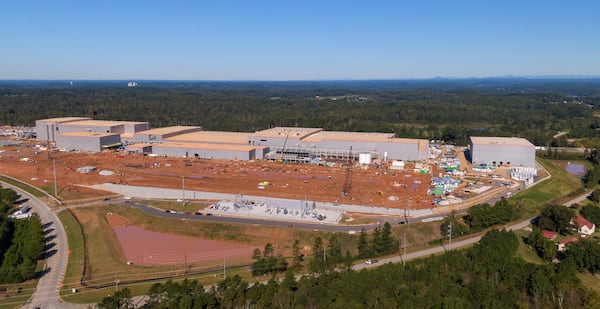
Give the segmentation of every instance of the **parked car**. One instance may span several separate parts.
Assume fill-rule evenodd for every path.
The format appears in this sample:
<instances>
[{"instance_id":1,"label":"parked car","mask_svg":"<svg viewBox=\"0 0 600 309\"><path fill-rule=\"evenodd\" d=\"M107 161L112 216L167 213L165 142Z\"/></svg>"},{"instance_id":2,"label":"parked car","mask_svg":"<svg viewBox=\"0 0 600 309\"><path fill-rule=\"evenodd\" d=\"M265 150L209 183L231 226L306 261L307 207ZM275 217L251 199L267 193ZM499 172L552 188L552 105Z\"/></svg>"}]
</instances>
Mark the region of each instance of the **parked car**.
<instances>
[{"instance_id":1,"label":"parked car","mask_svg":"<svg viewBox=\"0 0 600 309\"><path fill-rule=\"evenodd\" d=\"M202 216L203 214L203 213L198 211L198 212L193 213L196 215Z\"/></svg>"}]
</instances>

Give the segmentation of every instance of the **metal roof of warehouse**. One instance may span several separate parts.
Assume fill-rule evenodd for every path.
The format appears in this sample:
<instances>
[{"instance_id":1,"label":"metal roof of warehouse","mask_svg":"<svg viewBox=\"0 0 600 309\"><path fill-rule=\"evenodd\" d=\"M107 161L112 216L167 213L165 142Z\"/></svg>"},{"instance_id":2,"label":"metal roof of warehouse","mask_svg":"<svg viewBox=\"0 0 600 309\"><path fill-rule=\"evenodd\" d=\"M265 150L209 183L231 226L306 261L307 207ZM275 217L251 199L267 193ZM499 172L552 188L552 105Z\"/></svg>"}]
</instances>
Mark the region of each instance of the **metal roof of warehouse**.
<instances>
[{"instance_id":1,"label":"metal roof of warehouse","mask_svg":"<svg viewBox=\"0 0 600 309\"><path fill-rule=\"evenodd\" d=\"M324 140L354 141L367 142L391 142L394 136L394 133L358 132L327 131L322 131L306 137L301 141L308 142L320 142Z\"/></svg>"},{"instance_id":2,"label":"metal roof of warehouse","mask_svg":"<svg viewBox=\"0 0 600 309\"><path fill-rule=\"evenodd\" d=\"M199 132L187 133L164 139L169 141L186 142L193 142L216 143L223 143L244 144L248 144L248 137L253 133L243 132L237 132L215 131L197 131Z\"/></svg>"},{"instance_id":3,"label":"metal roof of warehouse","mask_svg":"<svg viewBox=\"0 0 600 309\"><path fill-rule=\"evenodd\" d=\"M137 122L121 121L99 120L95 120L87 119L89 120L85 120L70 122L67 124L70 126L86 126L90 127L97 126L117 126L127 124L137 124L146 123L144 122Z\"/></svg>"},{"instance_id":4,"label":"metal roof of warehouse","mask_svg":"<svg viewBox=\"0 0 600 309\"><path fill-rule=\"evenodd\" d=\"M175 133L192 129L196 129L200 130L201 128L202 127L192 126L169 126L171 127L166 127L156 128L144 131L136 132L136 134L150 134L159 135L164 134Z\"/></svg>"},{"instance_id":5,"label":"metal roof of warehouse","mask_svg":"<svg viewBox=\"0 0 600 309\"><path fill-rule=\"evenodd\" d=\"M91 118L89 117L58 117L56 118L51 118L38 120L38 121L47 122L54 122L58 123L67 122L77 121L86 120L91 120Z\"/></svg>"},{"instance_id":6,"label":"metal roof of warehouse","mask_svg":"<svg viewBox=\"0 0 600 309\"><path fill-rule=\"evenodd\" d=\"M526 139L522 138L512 137L479 137L471 136L470 138L473 144L478 145L492 145L515 146L521 146L536 147Z\"/></svg>"},{"instance_id":7,"label":"metal roof of warehouse","mask_svg":"<svg viewBox=\"0 0 600 309\"><path fill-rule=\"evenodd\" d=\"M297 138L301 139L306 137L312 134L322 131L322 128L313 128L291 127L274 127L274 128L258 131L250 135L254 135L260 137L280 137L285 138L286 136L289 138Z\"/></svg>"}]
</instances>

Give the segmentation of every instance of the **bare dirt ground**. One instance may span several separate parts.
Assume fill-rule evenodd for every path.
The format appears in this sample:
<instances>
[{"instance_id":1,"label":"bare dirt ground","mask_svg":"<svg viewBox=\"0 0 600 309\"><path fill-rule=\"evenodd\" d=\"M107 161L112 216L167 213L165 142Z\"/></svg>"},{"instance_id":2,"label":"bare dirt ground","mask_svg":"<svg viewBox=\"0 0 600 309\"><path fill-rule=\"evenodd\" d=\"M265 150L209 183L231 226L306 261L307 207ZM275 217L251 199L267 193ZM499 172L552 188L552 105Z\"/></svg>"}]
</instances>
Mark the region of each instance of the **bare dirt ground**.
<instances>
[{"instance_id":1,"label":"bare dirt ground","mask_svg":"<svg viewBox=\"0 0 600 309\"><path fill-rule=\"evenodd\" d=\"M333 167L310 165L286 164L279 162L254 161L254 162L155 157L108 152L93 154L52 152L49 157L47 152L34 153L35 149L28 147L12 147L5 147L0 160L0 172L47 189L51 193L53 189L53 159L55 163L59 195L64 200L104 195L109 193L79 187L78 184L95 184L108 182L144 186L196 190L301 199L318 201L379 206L391 208L405 208L410 197L412 209L430 208L433 200L427 195L431 174L417 174L412 171L413 165L409 163L404 171L388 171L386 164L379 169L372 166L365 168L356 166L352 168L350 193L345 197L341 195L348 169L340 165ZM75 170L83 166L94 166L98 170L85 174L80 173ZM99 170L113 171L115 176L99 176ZM258 189L258 183L268 181L269 185L264 189ZM36 162L20 161L28 157ZM437 170L432 166L432 173L436 176Z\"/></svg>"},{"instance_id":2,"label":"bare dirt ground","mask_svg":"<svg viewBox=\"0 0 600 309\"><path fill-rule=\"evenodd\" d=\"M114 214L106 216L109 223L115 233L125 257L129 262L136 265L147 266L182 264L227 259L246 259L253 254L254 247L237 243L212 240L148 231L134 225L130 225L128 219Z\"/></svg>"}]
</instances>

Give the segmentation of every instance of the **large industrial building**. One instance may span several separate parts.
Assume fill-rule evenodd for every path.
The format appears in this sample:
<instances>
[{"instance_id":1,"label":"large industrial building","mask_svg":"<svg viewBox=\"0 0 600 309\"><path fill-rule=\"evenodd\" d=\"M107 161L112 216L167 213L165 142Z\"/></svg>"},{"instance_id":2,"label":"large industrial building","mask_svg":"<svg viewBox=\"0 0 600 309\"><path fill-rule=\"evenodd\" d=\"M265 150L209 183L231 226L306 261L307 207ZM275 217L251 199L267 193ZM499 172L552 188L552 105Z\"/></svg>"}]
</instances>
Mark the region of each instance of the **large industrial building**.
<instances>
[{"instance_id":1,"label":"large industrial building","mask_svg":"<svg viewBox=\"0 0 600 309\"><path fill-rule=\"evenodd\" d=\"M326 131L320 128L276 127L252 133L248 132L233 132L203 131L201 127L191 126L176 126L150 129L149 122L136 122L95 120L85 117L66 117L39 120L36 123L37 136L41 141L55 142L58 149L97 152L109 148L124 145L126 152L132 154L136 153L208 159L245 160L261 159L282 160L293 162L309 162L312 158L349 159L365 159L360 163L368 163L372 160L422 160L427 158L428 140L395 138L393 133L338 132Z\"/></svg>"},{"instance_id":2,"label":"large industrial building","mask_svg":"<svg viewBox=\"0 0 600 309\"><path fill-rule=\"evenodd\" d=\"M303 162L312 157L341 158L353 158L357 160L363 155L371 159L380 159L385 161L389 159L404 160L422 160L426 158L429 144L428 140L418 139L408 139L396 138L394 133L349 132L329 131L324 131L320 128L275 127L270 129L259 131L249 136L249 143L253 145L268 145L271 151L266 157L272 159L279 158L291 161Z\"/></svg>"},{"instance_id":3,"label":"large industrial building","mask_svg":"<svg viewBox=\"0 0 600 309\"><path fill-rule=\"evenodd\" d=\"M484 164L490 166L512 166L535 167L535 146L530 142L524 138L504 137L471 137L470 148L470 154L473 165L480 165Z\"/></svg>"},{"instance_id":4,"label":"large industrial building","mask_svg":"<svg viewBox=\"0 0 600 309\"><path fill-rule=\"evenodd\" d=\"M131 138L135 132L151 129L148 122L115 121L99 120L94 120L88 117L63 117L38 120L36 122L37 139L48 142L56 142L57 148L67 150L76 150L90 152L96 152L108 148L122 145L122 138Z\"/></svg>"},{"instance_id":5,"label":"large industrial building","mask_svg":"<svg viewBox=\"0 0 600 309\"><path fill-rule=\"evenodd\" d=\"M38 120L36 120L36 134L38 140L48 141L52 141L52 142L56 140L56 135L59 134L59 126L67 123L72 122L87 120L92 120L88 117L61 117L59 118L53 118Z\"/></svg>"},{"instance_id":6,"label":"large industrial building","mask_svg":"<svg viewBox=\"0 0 600 309\"><path fill-rule=\"evenodd\" d=\"M104 149L121 146L121 138L119 133L107 133L85 132L69 132L56 135L56 148L69 151L74 150L89 152L97 152Z\"/></svg>"},{"instance_id":7,"label":"large industrial building","mask_svg":"<svg viewBox=\"0 0 600 309\"><path fill-rule=\"evenodd\" d=\"M191 143L184 143L164 142L166 143L154 144L152 147L152 153L157 155L175 157L182 157L202 159L213 159L236 160L246 160L263 159L263 149L269 149L264 146L235 145L221 144Z\"/></svg>"}]
</instances>

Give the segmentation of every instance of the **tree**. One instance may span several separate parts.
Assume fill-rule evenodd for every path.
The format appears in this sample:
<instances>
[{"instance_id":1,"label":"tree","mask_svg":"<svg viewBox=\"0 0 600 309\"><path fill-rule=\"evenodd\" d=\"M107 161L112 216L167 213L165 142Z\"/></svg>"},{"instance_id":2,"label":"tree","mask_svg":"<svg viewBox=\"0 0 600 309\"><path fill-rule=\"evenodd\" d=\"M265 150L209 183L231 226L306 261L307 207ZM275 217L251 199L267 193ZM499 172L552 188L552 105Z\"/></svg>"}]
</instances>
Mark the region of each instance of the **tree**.
<instances>
[{"instance_id":1,"label":"tree","mask_svg":"<svg viewBox=\"0 0 600 309\"><path fill-rule=\"evenodd\" d=\"M126 288L115 292L111 297L110 295L102 299L100 303L97 304L99 309L125 309L134 308L132 300L131 291Z\"/></svg>"},{"instance_id":2,"label":"tree","mask_svg":"<svg viewBox=\"0 0 600 309\"><path fill-rule=\"evenodd\" d=\"M9 206L16 202L19 196L15 190L8 188L0 188L0 198L5 205Z\"/></svg>"},{"instance_id":3,"label":"tree","mask_svg":"<svg viewBox=\"0 0 600 309\"><path fill-rule=\"evenodd\" d=\"M286 260L283 256L279 255L277 257L273 255L274 251L272 244L267 243L264 248L262 255L258 248L254 249L252 257L255 261L251 266L252 275L257 276L272 273L282 272L286 270L288 264Z\"/></svg>"},{"instance_id":4,"label":"tree","mask_svg":"<svg viewBox=\"0 0 600 309\"><path fill-rule=\"evenodd\" d=\"M269 257L273 255L274 251L273 247L271 243L267 243L264 248L263 255L265 257Z\"/></svg>"},{"instance_id":5,"label":"tree","mask_svg":"<svg viewBox=\"0 0 600 309\"><path fill-rule=\"evenodd\" d=\"M527 243L532 247L541 258L551 262L557 255L557 250L556 245L552 241L545 238L541 229L535 227L527 239Z\"/></svg>"},{"instance_id":6,"label":"tree","mask_svg":"<svg viewBox=\"0 0 600 309\"><path fill-rule=\"evenodd\" d=\"M313 256L312 254L312 259L309 264L310 270L315 273L323 273L326 268L326 254L324 245L321 237L316 237L313 243L312 248Z\"/></svg>"},{"instance_id":7,"label":"tree","mask_svg":"<svg viewBox=\"0 0 600 309\"><path fill-rule=\"evenodd\" d=\"M327 259L326 263L329 268L335 268L339 264L343 262L343 255L340 240L340 233L335 233L330 236L327 251Z\"/></svg>"},{"instance_id":8,"label":"tree","mask_svg":"<svg viewBox=\"0 0 600 309\"><path fill-rule=\"evenodd\" d=\"M391 226L389 222L385 222L382 231L381 236L381 240L383 248L382 254L388 254L393 253L398 251L399 247L399 240L397 239L392 235Z\"/></svg>"},{"instance_id":9,"label":"tree","mask_svg":"<svg viewBox=\"0 0 600 309\"><path fill-rule=\"evenodd\" d=\"M585 205L587 206L583 206L580 212L580 216L581 215L588 220L598 226L600 225L600 207L593 205Z\"/></svg>"},{"instance_id":10,"label":"tree","mask_svg":"<svg viewBox=\"0 0 600 309\"><path fill-rule=\"evenodd\" d=\"M304 260L304 255L300 250L300 242L297 238L293 243L292 248L293 262L292 267L296 269L298 269L302 267L302 263Z\"/></svg>"},{"instance_id":11,"label":"tree","mask_svg":"<svg viewBox=\"0 0 600 309\"><path fill-rule=\"evenodd\" d=\"M35 274L35 268L36 262L44 251L45 245L41 222L38 215L34 214L28 219L17 220L13 221L14 231L11 244L4 254L0 268L0 281L6 283L12 283L21 282L33 278Z\"/></svg>"},{"instance_id":12,"label":"tree","mask_svg":"<svg viewBox=\"0 0 600 309\"><path fill-rule=\"evenodd\" d=\"M593 191L589 198L590 200L596 203L600 203L600 189L598 189Z\"/></svg>"},{"instance_id":13,"label":"tree","mask_svg":"<svg viewBox=\"0 0 600 309\"><path fill-rule=\"evenodd\" d=\"M369 245L368 238L366 232L363 227L360 233L358 243L358 257L361 258L366 258L372 256L372 251Z\"/></svg>"},{"instance_id":14,"label":"tree","mask_svg":"<svg viewBox=\"0 0 600 309\"><path fill-rule=\"evenodd\" d=\"M550 205L543 208L540 215L537 225L540 229L554 231L564 235L570 230L572 226L570 222L574 215L574 211L567 207L560 205Z\"/></svg>"}]
</instances>

